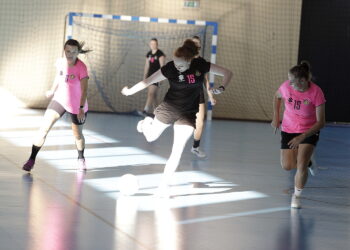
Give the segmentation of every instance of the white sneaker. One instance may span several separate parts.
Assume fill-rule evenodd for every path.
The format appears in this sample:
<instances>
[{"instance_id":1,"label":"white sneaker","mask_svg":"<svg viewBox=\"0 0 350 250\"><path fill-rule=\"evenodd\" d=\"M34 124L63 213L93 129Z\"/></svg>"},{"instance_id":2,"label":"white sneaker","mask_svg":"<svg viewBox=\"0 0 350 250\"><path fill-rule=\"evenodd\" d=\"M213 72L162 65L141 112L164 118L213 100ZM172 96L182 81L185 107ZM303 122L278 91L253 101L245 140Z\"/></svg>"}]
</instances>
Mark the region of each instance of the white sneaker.
<instances>
[{"instance_id":1,"label":"white sneaker","mask_svg":"<svg viewBox=\"0 0 350 250\"><path fill-rule=\"evenodd\" d=\"M139 133L143 133L142 125L143 125L144 120L140 120L137 125L137 130Z\"/></svg>"},{"instance_id":2,"label":"white sneaker","mask_svg":"<svg viewBox=\"0 0 350 250\"><path fill-rule=\"evenodd\" d=\"M310 160L310 162L308 168L310 172L310 173L312 176L316 176L318 172L318 167L315 159L313 155Z\"/></svg>"},{"instance_id":3,"label":"white sneaker","mask_svg":"<svg viewBox=\"0 0 350 250\"><path fill-rule=\"evenodd\" d=\"M206 156L206 154L202 151L201 151L198 146L197 148L192 147L191 150L191 152L197 156L197 157L201 158L205 158Z\"/></svg>"},{"instance_id":4,"label":"white sneaker","mask_svg":"<svg viewBox=\"0 0 350 250\"><path fill-rule=\"evenodd\" d=\"M78 170L81 171L86 171L87 169L85 159L81 158L83 159L78 159Z\"/></svg>"},{"instance_id":5,"label":"white sneaker","mask_svg":"<svg viewBox=\"0 0 350 250\"><path fill-rule=\"evenodd\" d=\"M300 197L293 194L291 202L291 208L300 209L301 207L301 200L300 202L301 198Z\"/></svg>"},{"instance_id":6,"label":"white sneaker","mask_svg":"<svg viewBox=\"0 0 350 250\"><path fill-rule=\"evenodd\" d=\"M139 133L143 133L144 128L145 124L147 126L151 125L152 121L153 123L153 118L152 118L148 116L146 118L138 122L137 126L137 130Z\"/></svg>"}]
</instances>

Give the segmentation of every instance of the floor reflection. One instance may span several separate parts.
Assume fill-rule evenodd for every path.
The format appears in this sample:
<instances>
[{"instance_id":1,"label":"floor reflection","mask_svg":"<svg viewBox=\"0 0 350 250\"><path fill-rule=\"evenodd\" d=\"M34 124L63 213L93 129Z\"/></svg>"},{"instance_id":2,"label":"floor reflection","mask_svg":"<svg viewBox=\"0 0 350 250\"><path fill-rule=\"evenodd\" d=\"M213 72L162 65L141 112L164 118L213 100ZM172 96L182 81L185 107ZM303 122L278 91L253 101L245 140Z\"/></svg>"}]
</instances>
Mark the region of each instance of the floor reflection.
<instances>
[{"instance_id":1,"label":"floor reflection","mask_svg":"<svg viewBox=\"0 0 350 250\"><path fill-rule=\"evenodd\" d=\"M22 179L24 184L23 187L27 195L28 203L28 244L28 250L56 250L77 249L77 235L79 224L79 214L80 208L77 204L79 203L81 196L81 189L84 177L84 172L77 172L75 180L71 184L70 194L72 194L70 202L67 202L66 197L62 196L50 196L50 192L48 192L47 187L43 181L34 177L30 174L24 174Z\"/></svg>"}]
</instances>

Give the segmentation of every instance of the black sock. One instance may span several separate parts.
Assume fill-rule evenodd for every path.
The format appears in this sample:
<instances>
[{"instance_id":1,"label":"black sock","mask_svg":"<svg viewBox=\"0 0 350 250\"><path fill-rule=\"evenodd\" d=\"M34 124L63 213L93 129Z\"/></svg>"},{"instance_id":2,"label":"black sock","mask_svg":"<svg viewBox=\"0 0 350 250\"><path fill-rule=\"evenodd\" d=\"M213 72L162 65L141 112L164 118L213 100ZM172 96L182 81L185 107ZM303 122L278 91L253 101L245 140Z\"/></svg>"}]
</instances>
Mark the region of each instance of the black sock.
<instances>
[{"instance_id":1,"label":"black sock","mask_svg":"<svg viewBox=\"0 0 350 250\"><path fill-rule=\"evenodd\" d=\"M32 145L32 151L30 156L30 160L31 159L35 161L35 159L38 153L41 148L42 147L38 147L34 145Z\"/></svg>"},{"instance_id":2,"label":"black sock","mask_svg":"<svg viewBox=\"0 0 350 250\"><path fill-rule=\"evenodd\" d=\"M78 159L84 159L84 149L82 150L78 150Z\"/></svg>"},{"instance_id":3,"label":"black sock","mask_svg":"<svg viewBox=\"0 0 350 250\"><path fill-rule=\"evenodd\" d=\"M195 148L199 147L200 143L200 140L195 140L194 138L193 144L193 148Z\"/></svg>"}]
</instances>

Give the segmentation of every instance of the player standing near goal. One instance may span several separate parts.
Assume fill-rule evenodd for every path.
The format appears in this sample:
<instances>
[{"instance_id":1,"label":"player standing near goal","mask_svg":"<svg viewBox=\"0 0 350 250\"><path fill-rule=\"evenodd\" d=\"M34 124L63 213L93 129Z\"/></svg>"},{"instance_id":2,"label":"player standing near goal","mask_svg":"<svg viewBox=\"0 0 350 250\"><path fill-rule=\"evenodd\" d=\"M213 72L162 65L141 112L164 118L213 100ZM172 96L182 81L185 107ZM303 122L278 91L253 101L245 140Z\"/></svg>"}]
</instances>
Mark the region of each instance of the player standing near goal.
<instances>
[{"instance_id":1,"label":"player standing near goal","mask_svg":"<svg viewBox=\"0 0 350 250\"><path fill-rule=\"evenodd\" d=\"M161 183L160 183L158 195L168 197L168 189L173 175L179 165L180 159L186 143L193 133L195 127L196 115L198 111L200 96L200 90L203 86L204 78L205 74L209 72L223 76L223 85L212 91L218 94L222 92L231 80L232 74L229 70L208 62L199 60L193 60L198 53L198 48L192 40L188 39L174 52L174 60L169 62L154 74L130 88L124 87L122 91L122 95L132 95L156 82L168 79L170 86L162 102L155 110L155 118L147 117L139 122L137 126L137 130L144 135L148 142L155 141L162 133L165 129L173 124L174 130L174 138L171 155L166 163Z\"/></svg>"},{"instance_id":2,"label":"player standing near goal","mask_svg":"<svg viewBox=\"0 0 350 250\"><path fill-rule=\"evenodd\" d=\"M197 114L196 115L196 128L194 132L194 136L193 145L191 149L191 152L200 158L205 158L206 156L205 152L199 149L201 137L203 132L205 115L205 105L204 88L201 88L199 106L199 110ZM205 87L207 91L208 97L211 103L211 105L215 105L216 101L213 97L213 95L211 91L210 92L210 87L207 73L205 76ZM192 39L195 43L197 45L199 52L201 48L201 41L199 37L197 36L193 36ZM194 60L205 60L201 57L199 53L198 54Z\"/></svg>"},{"instance_id":3,"label":"player standing near goal","mask_svg":"<svg viewBox=\"0 0 350 250\"><path fill-rule=\"evenodd\" d=\"M78 58L78 54L84 54L90 52L90 50L84 50L83 47L84 43L79 43L77 40L71 39L64 44L64 51L65 57L58 60L56 64L57 72L54 82L50 90L46 92L46 96L49 98L53 97L46 110L43 123L39 130L39 132L33 143L30 157L23 166L23 170L27 171L31 171L34 167L36 156L44 143L48 133L57 120L66 112L70 114L72 122L72 128L75 139L75 143L78 151L78 168L81 170L86 170L86 165L84 156L85 142L84 136L82 130L85 122L88 109L87 98L88 81L89 77L86 65Z\"/></svg>"},{"instance_id":4,"label":"player standing near goal","mask_svg":"<svg viewBox=\"0 0 350 250\"><path fill-rule=\"evenodd\" d=\"M311 81L310 65L304 61L300 64L295 66L290 69L288 75L289 79L280 86L274 97L274 113L273 120L271 124L275 129L279 128L280 122L280 109L282 99L285 107L281 128L281 165L286 170L297 168L295 179L295 188L291 203L291 208L300 208L301 204L300 199L302 191L307 181L308 175L308 167L313 176L316 170L315 162L310 161L316 145L319 139L320 129L324 127L325 123L325 100L323 92L316 84Z\"/></svg>"},{"instance_id":5,"label":"player standing near goal","mask_svg":"<svg viewBox=\"0 0 350 250\"><path fill-rule=\"evenodd\" d=\"M165 54L159 49L158 48L158 41L156 38L152 38L149 43L149 46L151 50L146 54L146 60L144 70L144 79L145 79L154 73L162 67L165 63ZM159 84L159 82L157 82L152 84L152 85L148 87L148 91L146 103L143 111L141 115L145 116L149 115L153 116L153 112L155 108L157 105L157 95Z\"/></svg>"}]
</instances>

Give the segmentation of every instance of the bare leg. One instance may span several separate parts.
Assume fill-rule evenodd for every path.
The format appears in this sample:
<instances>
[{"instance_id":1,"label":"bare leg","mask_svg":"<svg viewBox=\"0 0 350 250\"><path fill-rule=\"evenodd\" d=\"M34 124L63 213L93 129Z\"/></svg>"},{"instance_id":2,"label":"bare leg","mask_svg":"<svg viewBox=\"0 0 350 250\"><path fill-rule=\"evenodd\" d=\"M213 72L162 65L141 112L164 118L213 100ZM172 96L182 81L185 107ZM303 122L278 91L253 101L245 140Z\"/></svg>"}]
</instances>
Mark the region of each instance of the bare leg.
<instances>
[{"instance_id":1,"label":"bare leg","mask_svg":"<svg viewBox=\"0 0 350 250\"><path fill-rule=\"evenodd\" d=\"M60 115L55 111L51 109L47 109L44 115L43 122L43 123L38 132L38 134L34 140L33 145L37 146L38 147L42 147L45 141L47 135L50 130L55 123L60 117Z\"/></svg>"},{"instance_id":2,"label":"bare leg","mask_svg":"<svg viewBox=\"0 0 350 250\"><path fill-rule=\"evenodd\" d=\"M308 144L300 144L298 149L281 149L281 162L283 169L290 170L294 168L298 168L294 177L294 192L292 197L291 206L293 208L301 208L301 202L300 197L303 189L307 181L308 175L308 165L312 155L315 146Z\"/></svg>"},{"instance_id":3,"label":"bare leg","mask_svg":"<svg viewBox=\"0 0 350 250\"><path fill-rule=\"evenodd\" d=\"M176 170L178 166L185 146L187 142L192 135L194 129L192 126L186 125L174 125L174 140L171 154L165 166L164 172L160 186L161 188L166 187L170 184L171 179Z\"/></svg>"},{"instance_id":4,"label":"bare leg","mask_svg":"<svg viewBox=\"0 0 350 250\"><path fill-rule=\"evenodd\" d=\"M22 169L26 171L30 171L33 169L35 162L36 157L39 151L43 145L45 141L47 135L50 130L55 123L60 117L60 114L59 114L55 111L51 109L47 109L44 116L43 123L38 132L38 134L34 140L32 147L31 154L29 158L24 164L22 168Z\"/></svg>"},{"instance_id":5,"label":"bare leg","mask_svg":"<svg viewBox=\"0 0 350 250\"><path fill-rule=\"evenodd\" d=\"M199 104L199 110L197 114L196 115L196 128L194 132L194 140L200 140L202 135L204 126L205 108L205 104L203 103L204 104Z\"/></svg>"},{"instance_id":6,"label":"bare leg","mask_svg":"<svg viewBox=\"0 0 350 250\"><path fill-rule=\"evenodd\" d=\"M82 131L83 129L83 125L77 125L73 123L72 124L72 128L73 134L75 138L75 143L78 151L83 151L85 148L85 139Z\"/></svg>"},{"instance_id":7,"label":"bare leg","mask_svg":"<svg viewBox=\"0 0 350 250\"><path fill-rule=\"evenodd\" d=\"M199 104L199 110L197 114L196 115L196 128L194 132L194 138L193 145L191 149L191 152L197 156L197 157L204 158L206 157L206 155L203 151L199 149L200 143L201 138L204 126L205 108L205 104L203 103L204 104Z\"/></svg>"},{"instance_id":8,"label":"bare leg","mask_svg":"<svg viewBox=\"0 0 350 250\"><path fill-rule=\"evenodd\" d=\"M148 91L146 103L144 108L144 112L145 111L149 113L153 112L155 107L157 106L157 95L158 87L154 85L150 85L148 88Z\"/></svg>"},{"instance_id":9,"label":"bare leg","mask_svg":"<svg viewBox=\"0 0 350 250\"><path fill-rule=\"evenodd\" d=\"M77 148L78 154L78 170L82 171L86 171L87 169L87 168L84 155L85 145L85 139L82 131L83 129L83 125L79 125L72 123L72 128L73 134L75 138L75 143Z\"/></svg>"},{"instance_id":10,"label":"bare leg","mask_svg":"<svg viewBox=\"0 0 350 250\"><path fill-rule=\"evenodd\" d=\"M310 144L300 144L299 147L297 159L297 171L295 177L295 186L299 189L303 189L307 181L308 175L308 165L314 150L314 146Z\"/></svg>"},{"instance_id":11,"label":"bare leg","mask_svg":"<svg viewBox=\"0 0 350 250\"><path fill-rule=\"evenodd\" d=\"M280 156L281 164L282 168L288 171L292 169L297 168L297 161L298 149L281 149L281 158Z\"/></svg>"}]
</instances>

